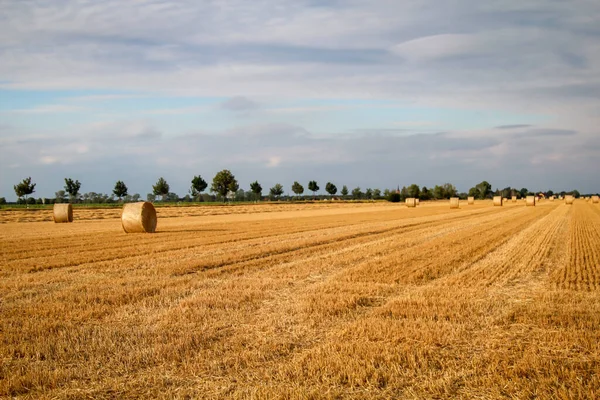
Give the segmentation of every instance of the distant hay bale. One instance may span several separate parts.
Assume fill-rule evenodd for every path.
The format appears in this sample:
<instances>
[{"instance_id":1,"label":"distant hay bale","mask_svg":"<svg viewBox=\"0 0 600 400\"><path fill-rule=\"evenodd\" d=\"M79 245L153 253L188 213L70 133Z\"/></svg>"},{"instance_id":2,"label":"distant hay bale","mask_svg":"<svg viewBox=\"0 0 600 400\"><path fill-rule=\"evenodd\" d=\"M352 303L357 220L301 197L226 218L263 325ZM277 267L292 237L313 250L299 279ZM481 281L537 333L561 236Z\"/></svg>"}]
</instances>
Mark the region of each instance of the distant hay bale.
<instances>
[{"instance_id":1,"label":"distant hay bale","mask_svg":"<svg viewBox=\"0 0 600 400\"><path fill-rule=\"evenodd\" d=\"M549 200L552 201L556 200L555 199L555 196L550 196Z\"/></svg>"},{"instance_id":2,"label":"distant hay bale","mask_svg":"<svg viewBox=\"0 0 600 400\"><path fill-rule=\"evenodd\" d=\"M417 203L415 198L407 198L405 201L407 207L416 207Z\"/></svg>"},{"instance_id":3,"label":"distant hay bale","mask_svg":"<svg viewBox=\"0 0 600 400\"><path fill-rule=\"evenodd\" d=\"M503 204L503 198L500 196L494 196L493 199L493 205L496 206L502 206Z\"/></svg>"},{"instance_id":4,"label":"distant hay bale","mask_svg":"<svg viewBox=\"0 0 600 400\"><path fill-rule=\"evenodd\" d=\"M457 197L454 197L450 198L450 208L453 209L458 209L459 207L459 198Z\"/></svg>"},{"instance_id":5,"label":"distant hay bale","mask_svg":"<svg viewBox=\"0 0 600 400\"><path fill-rule=\"evenodd\" d=\"M536 196L527 196L526 199L526 206L535 206L536 204Z\"/></svg>"},{"instance_id":6,"label":"distant hay bale","mask_svg":"<svg viewBox=\"0 0 600 400\"><path fill-rule=\"evenodd\" d=\"M468 197L467 202L468 200L468 205L473 205L475 201L475 198L471 196L472 197Z\"/></svg>"},{"instance_id":7,"label":"distant hay bale","mask_svg":"<svg viewBox=\"0 0 600 400\"><path fill-rule=\"evenodd\" d=\"M138 202L136 203L128 203L123 206L121 218L123 230L127 233L154 233L157 225L157 215L154 206L149 202Z\"/></svg>"},{"instance_id":8,"label":"distant hay bale","mask_svg":"<svg viewBox=\"0 0 600 400\"><path fill-rule=\"evenodd\" d=\"M415 204L418 205L420 204L420 199L419 198L415 198Z\"/></svg>"},{"instance_id":9,"label":"distant hay bale","mask_svg":"<svg viewBox=\"0 0 600 400\"><path fill-rule=\"evenodd\" d=\"M53 218L55 223L68 223L73 222L73 212L71 204L55 204L53 210Z\"/></svg>"},{"instance_id":10,"label":"distant hay bale","mask_svg":"<svg viewBox=\"0 0 600 400\"><path fill-rule=\"evenodd\" d=\"M509 200L506 198L502 198L503 203L507 202Z\"/></svg>"},{"instance_id":11,"label":"distant hay bale","mask_svg":"<svg viewBox=\"0 0 600 400\"><path fill-rule=\"evenodd\" d=\"M574 202L574 196L572 195L565 195L565 204L570 205L572 205Z\"/></svg>"},{"instance_id":12,"label":"distant hay bale","mask_svg":"<svg viewBox=\"0 0 600 400\"><path fill-rule=\"evenodd\" d=\"M596 204L600 202L600 197L598 196L592 196L592 203L596 203Z\"/></svg>"},{"instance_id":13,"label":"distant hay bale","mask_svg":"<svg viewBox=\"0 0 600 400\"><path fill-rule=\"evenodd\" d=\"M517 202L517 198L516 196L512 196L511 199L512 202L515 203Z\"/></svg>"}]
</instances>

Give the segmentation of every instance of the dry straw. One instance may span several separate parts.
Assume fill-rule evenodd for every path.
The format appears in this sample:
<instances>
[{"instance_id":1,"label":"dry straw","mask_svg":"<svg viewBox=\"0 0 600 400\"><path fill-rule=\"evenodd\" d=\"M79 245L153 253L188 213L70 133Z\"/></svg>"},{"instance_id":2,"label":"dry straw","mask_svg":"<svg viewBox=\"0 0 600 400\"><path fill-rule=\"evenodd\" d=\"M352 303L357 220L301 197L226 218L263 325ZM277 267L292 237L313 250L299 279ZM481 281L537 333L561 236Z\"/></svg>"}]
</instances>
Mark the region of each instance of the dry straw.
<instances>
[{"instance_id":1,"label":"dry straw","mask_svg":"<svg viewBox=\"0 0 600 400\"><path fill-rule=\"evenodd\" d=\"M535 206L536 204L536 196L527 196L526 199L526 206Z\"/></svg>"},{"instance_id":2,"label":"dry straw","mask_svg":"<svg viewBox=\"0 0 600 400\"><path fill-rule=\"evenodd\" d=\"M149 202L138 202L136 203L129 203L124 205L121 216L122 222L122 226L125 232L130 233L154 233L157 225L157 217L155 207Z\"/></svg>"},{"instance_id":3,"label":"dry straw","mask_svg":"<svg viewBox=\"0 0 600 400\"><path fill-rule=\"evenodd\" d=\"M457 197L454 197L450 198L450 208L453 209L458 209L459 207L459 198Z\"/></svg>"},{"instance_id":4,"label":"dry straw","mask_svg":"<svg viewBox=\"0 0 600 400\"><path fill-rule=\"evenodd\" d=\"M517 201L517 197L516 196L512 196L511 201L514 203L518 202Z\"/></svg>"},{"instance_id":5,"label":"dry straw","mask_svg":"<svg viewBox=\"0 0 600 400\"><path fill-rule=\"evenodd\" d=\"M418 205L420 204L420 199L419 198L415 198L415 204Z\"/></svg>"},{"instance_id":6,"label":"dry straw","mask_svg":"<svg viewBox=\"0 0 600 400\"><path fill-rule=\"evenodd\" d=\"M416 207L417 203L415 198L407 198L405 201L407 207Z\"/></svg>"},{"instance_id":7,"label":"dry straw","mask_svg":"<svg viewBox=\"0 0 600 400\"><path fill-rule=\"evenodd\" d=\"M53 210L53 218L55 223L68 223L73 222L73 212L71 204L55 204Z\"/></svg>"},{"instance_id":8,"label":"dry straw","mask_svg":"<svg viewBox=\"0 0 600 400\"><path fill-rule=\"evenodd\" d=\"M572 195L566 195L565 198L565 204L570 205L572 205L574 202L574 196Z\"/></svg>"},{"instance_id":9,"label":"dry straw","mask_svg":"<svg viewBox=\"0 0 600 400\"><path fill-rule=\"evenodd\" d=\"M500 196L494 196L493 199L493 205L496 206L502 206L503 204L503 198Z\"/></svg>"},{"instance_id":10,"label":"dry straw","mask_svg":"<svg viewBox=\"0 0 600 400\"><path fill-rule=\"evenodd\" d=\"M600 201L600 200L599 196L595 195L596 196L592 196L592 203L599 203Z\"/></svg>"},{"instance_id":11,"label":"dry straw","mask_svg":"<svg viewBox=\"0 0 600 400\"><path fill-rule=\"evenodd\" d=\"M473 205L475 201L475 198L473 197L468 197L467 202L468 200L468 205Z\"/></svg>"},{"instance_id":12,"label":"dry straw","mask_svg":"<svg viewBox=\"0 0 600 400\"><path fill-rule=\"evenodd\" d=\"M555 199L555 196L550 196L549 200L552 201L556 200Z\"/></svg>"}]
</instances>

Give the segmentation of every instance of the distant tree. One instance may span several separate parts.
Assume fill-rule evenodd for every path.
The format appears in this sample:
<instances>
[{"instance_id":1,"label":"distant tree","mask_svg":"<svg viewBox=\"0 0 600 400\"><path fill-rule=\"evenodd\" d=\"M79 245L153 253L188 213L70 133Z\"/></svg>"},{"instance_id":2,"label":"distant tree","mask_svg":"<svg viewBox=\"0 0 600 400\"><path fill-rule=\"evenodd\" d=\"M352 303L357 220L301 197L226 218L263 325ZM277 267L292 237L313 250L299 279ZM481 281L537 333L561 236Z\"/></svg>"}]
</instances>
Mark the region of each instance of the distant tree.
<instances>
[{"instance_id":1,"label":"distant tree","mask_svg":"<svg viewBox=\"0 0 600 400\"><path fill-rule=\"evenodd\" d=\"M581 196L580 192L578 190L574 190L570 193L576 198L580 198Z\"/></svg>"},{"instance_id":2,"label":"distant tree","mask_svg":"<svg viewBox=\"0 0 600 400\"><path fill-rule=\"evenodd\" d=\"M526 188L522 188L519 192L521 198L525 198L529 192L530 191Z\"/></svg>"},{"instance_id":3,"label":"distant tree","mask_svg":"<svg viewBox=\"0 0 600 400\"><path fill-rule=\"evenodd\" d=\"M482 200L488 198L488 197L491 193L492 185L486 181L482 181L482 182L476 185L475 188L476 188L478 192L478 196L477 197Z\"/></svg>"},{"instance_id":4,"label":"distant tree","mask_svg":"<svg viewBox=\"0 0 600 400\"><path fill-rule=\"evenodd\" d=\"M391 193L395 191L390 191L390 189L385 189L383 193L383 197L387 199L388 199L388 198L390 194Z\"/></svg>"},{"instance_id":5,"label":"distant tree","mask_svg":"<svg viewBox=\"0 0 600 400\"><path fill-rule=\"evenodd\" d=\"M250 186L251 190L258 200L260 200L262 193L262 188L258 181L256 181L250 184Z\"/></svg>"},{"instance_id":6,"label":"distant tree","mask_svg":"<svg viewBox=\"0 0 600 400\"><path fill-rule=\"evenodd\" d=\"M25 202L27 202L27 197L31 194L35 192L35 188L36 184L32 182L31 176L27 178L23 179L21 182L16 185L14 185L14 190L18 198L20 199L25 196Z\"/></svg>"},{"instance_id":7,"label":"distant tree","mask_svg":"<svg viewBox=\"0 0 600 400\"><path fill-rule=\"evenodd\" d=\"M271 188L270 189L270 195L278 200L279 200L280 196L283 195L284 191L283 187L281 184L277 183Z\"/></svg>"},{"instance_id":8,"label":"distant tree","mask_svg":"<svg viewBox=\"0 0 600 400\"><path fill-rule=\"evenodd\" d=\"M468 196L473 197L479 198L479 192L477 188L475 187L471 187L473 188L469 189Z\"/></svg>"},{"instance_id":9,"label":"distant tree","mask_svg":"<svg viewBox=\"0 0 600 400\"><path fill-rule=\"evenodd\" d=\"M166 201L172 202L176 202L180 201L179 197L176 193L172 192L170 192L166 195ZM165 199L165 198L163 198L163 202Z\"/></svg>"},{"instance_id":10,"label":"distant tree","mask_svg":"<svg viewBox=\"0 0 600 400\"><path fill-rule=\"evenodd\" d=\"M365 196L367 200L368 199L371 200L373 196L373 190L371 188L367 188L365 192Z\"/></svg>"},{"instance_id":11,"label":"distant tree","mask_svg":"<svg viewBox=\"0 0 600 400\"><path fill-rule=\"evenodd\" d=\"M146 197L147 201L150 202L155 202L156 200L156 195L155 195L152 193L148 193Z\"/></svg>"},{"instance_id":12,"label":"distant tree","mask_svg":"<svg viewBox=\"0 0 600 400\"><path fill-rule=\"evenodd\" d=\"M304 188L299 182L295 181L294 182L294 183L291 188L292 188L292 191L298 196L299 196L304 193Z\"/></svg>"},{"instance_id":13,"label":"distant tree","mask_svg":"<svg viewBox=\"0 0 600 400\"><path fill-rule=\"evenodd\" d=\"M548 190L546 193L547 196L550 197L548 196L553 196L554 194L554 192L552 190Z\"/></svg>"},{"instance_id":14,"label":"distant tree","mask_svg":"<svg viewBox=\"0 0 600 400\"><path fill-rule=\"evenodd\" d=\"M141 196L139 195L141 194L136 193L135 194L131 196L131 200L134 202L140 201L139 200Z\"/></svg>"},{"instance_id":15,"label":"distant tree","mask_svg":"<svg viewBox=\"0 0 600 400\"><path fill-rule=\"evenodd\" d=\"M331 196L334 196L337 192L337 188L333 183L329 182L327 182L325 189Z\"/></svg>"},{"instance_id":16,"label":"distant tree","mask_svg":"<svg viewBox=\"0 0 600 400\"><path fill-rule=\"evenodd\" d=\"M391 191L387 190L388 192L387 196L384 197L390 202L400 202L401 200L401 194L396 191Z\"/></svg>"},{"instance_id":17,"label":"distant tree","mask_svg":"<svg viewBox=\"0 0 600 400\"><path fill-rule=\"evenodd\" d=\"M348 196L349 192L349 191L346 185L343 185L341 192L341 196L342 194L343 198L346 198Z\"/></svg>"},{"instance_id":18,"label":"distant tree","mask_svg":"<svg viewBox=\"0 0 600 400\"><path fill-rule=\"evenodd\" d=\"M420 193L420 189L417 184L412 184L407 188L409 198L419 198Z\"/></svg>"},{"instance_id":19,"label":"distant tree","mask_svg":"<svg viewBox=\"0 0 600 400\"><path fill-rule=\"evenodd\" d=\"M457 190L455 186L449 183L446 183L442 185L444 192L444 198L446 198L448 199L452 197L456 197L457 193Z\"/></svg>"},{"instance_id":20,"label":"distant tree","mask_svg":"<svg viewBox=\"0 0 600 400\"><path fill-rule=\"evenodd\" d=\"M379 189L374 189L373 192L373 199L375 199L376 200L381 198L381 190Z\"/></svg>"},{"instance_id":21,"label":"distant tree","mask_svg":"<svg viewBox=\"0 0 600 400\"><path fill-rule=\"evenodd\" d=\"M430 190L425 186L424 185L421 189L420 194L420 199L423 200L430 200L432 197L432 191Z\"/></svg>"},{"instance_id":22,"label":"distant tree","mask_svg":"<svg viewBox=\"0 0 600 400\"><path fill-rule=\"evenodd\" d=\"M220 195L226 200L228 192L236 192L239 188L238 182L233 174L228 170L222 170L216 174L213 180L211 187L211 192L215 192Z\"/></svg>"},{"instance_id":23,"label":"distant tree","mask_svg":"<svg viewBox=\"0 0 600 400\"><path fill-rule=\"evenodd\" d=\"M309 181L308 188L309 190L313 192L313 200L315 196L315 194L319 189L319 187L316 181Z\"/></svg>"},{"instance_id":24,"label":"distant tree","mask_svg":"<svg viewBox=\"0 0 600 400\"><path fill-rule=\"evenodd\" d=\"M403 201L407 198L410 197L408 189L404 186L400 189L401 201Z\"/></svg>"},{"instance_id":25,"label":"distant tree","mask_svg":"<svg viewBox=\"0 0 600 400\"><path fill-rule=\"evenodd\" d=\"M512 189L511 187L507 187L503 189L502 188L501 195L504 198L511 198L512 194Z\"/></svg>"},{"instance_id":26,"label":"distant tree","mask_svg":"<svg viewBox=\"0 0 600 400\"><path fill-rule=\"evenodd\" d=\"M445 198L445 194L444 189L442 186L436 185L435 186L432 191L432 195L434 199L439 200L443 199Z\"/></svg>"},{"instance_id":27,"label":"distant tree","mask_svg":"<svg viewBox=\"0 0 600 400\"><path fill-rule=\"evenodd\" d=\"M5 197L0 197L0 205L5 205L7 203Z\"/></svg>"},{"instance_id":28,"label":"distant tree","mask_svg":"<svg viewBox=\"0 0 600 400\"><path fill-rule=\"evenodd\" d=\"M191 182L190 193L194 198L199 198L201 193L206 189L208 185L206 181L199 175L198 176L194 176L194 177Z\"/></svg>"},{"instance_id":29,"label":"distant tree","mask_svg":"<svg viewBox=\"0 0 600 400\"><path fill-rule=\"evenodd\" d=\"M81 186L81 183L77 180L73 181L73 180L69 178L65 178L65 187L64 185L65 190L69 195L69 201L72 203L76 200Z\"/></svg>"},{"instance_id":30,"label":"distant tree","mask_svg":"<svg viewBox=\"0 0 600 400\"><path fill-rule=\"evenodd\" d=\"M64 190L60 190L56 192L55 193L55 203L63 203L65 200L66 193Z\"/></svg>"},{"instance_id":31,"label":"distant tree","mask_svg":"<svg viewBox=\"0 0 600 400\"><path fill-rule=\"evenodd\" d=\"M357 187L352 190L352 198L356 200L361 199L363 195L362 191L361 191L360 187Z\"/></svg>"},{"instance_id":32,"label":"distant tree","mask_svg":"<svg viewBox=\"0 0 600 400\"><path fill-rule=\"evenodd\" d=\"M169 192L170 187L166 180L162 177L160 177L155 185L153 185L153 194L156 196L161 196L161 201L164 201Z\"/></svg>"},{"instance_id":33,"label":"distant tree","mask_svg":"<svg viewBox=\"0 0 600 400\"><path fill-rule=\"evenodd\" d=\"M120 180L116 182L115 187L113 190L113 194L119 198L119 201L121 201L123 197L127 196L128 192L128 189L124 182Z\"/></svg>"}]
</instances>

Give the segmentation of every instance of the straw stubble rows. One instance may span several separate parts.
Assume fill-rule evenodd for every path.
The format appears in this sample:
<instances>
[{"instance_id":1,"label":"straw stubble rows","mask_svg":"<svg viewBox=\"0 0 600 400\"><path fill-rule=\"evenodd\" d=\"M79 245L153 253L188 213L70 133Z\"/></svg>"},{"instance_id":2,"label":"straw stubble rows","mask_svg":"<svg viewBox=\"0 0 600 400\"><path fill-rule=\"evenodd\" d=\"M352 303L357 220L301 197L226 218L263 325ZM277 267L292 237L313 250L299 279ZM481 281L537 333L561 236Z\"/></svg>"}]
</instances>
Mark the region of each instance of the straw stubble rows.
<instances>
[{"instance_id":1,"label":"straw stubble rows","mask_svg":"<svg viewBox=\"0 0 600 400\"><path fill-rule=\"evenodd\" d=\"M159 218L156 235L127 235L121 232L118 218L81 220L67 226L41 222L3 224L1 234L0 396L125 398L130 397L298 398L483 397L598 397L600 365L599 238L600 214L594 204L577 202L572 206L550 202L533 207L514 205L495 207L487 202L452 210L446 205L425 204L413 209L395 205L371 205L279 208L276 212Z\"/></svg>"}]
</instances>

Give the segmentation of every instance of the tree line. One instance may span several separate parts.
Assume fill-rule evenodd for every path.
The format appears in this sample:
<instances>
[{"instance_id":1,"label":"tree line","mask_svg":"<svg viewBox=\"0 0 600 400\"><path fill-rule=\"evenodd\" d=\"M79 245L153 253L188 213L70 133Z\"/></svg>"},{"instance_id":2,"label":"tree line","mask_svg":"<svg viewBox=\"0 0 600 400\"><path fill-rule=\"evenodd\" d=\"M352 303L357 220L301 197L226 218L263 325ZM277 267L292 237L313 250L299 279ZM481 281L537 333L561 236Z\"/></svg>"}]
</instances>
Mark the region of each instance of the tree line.
<instances>
[{"instance_id":1,"label":"tree line","mask_svg":"<svg viewBox=\"0 0 600 400\"><path fill-rule=\"evenodd\" d=\"M471 195L477 199L488 199L498 195L509 198L515 195L519 198L535 194L524 188L518 189L509 187L493 191L491 183L484 181L474 186L466 193L459 193L454 185L447 183L429 188L413 184L401 188L384 190L368 188L363 191L359 186L351 190L344 184L339 192L337 186L331 182L325 183L325 190L329 196L317 195L320 188L316 180L310 180L307 185L308 191L312 192L312 196L304 195L305 187L297 181L290 186L292 194L285 195L284 185L277 183L269 189L265 199L272 200L327 199L379 200L384 199L393 202L403 201L407 198L417 198L421 200L441 200L453 197L466 198ZM181 197L170 191L170 184L161 176L152 187L152 192L146 195L146 201L181 202L240 201L258 201L264 199L262 185L257 181L252 182L247 190L241 189L234 175L228 170L222 170L215 175L210 186L210 193L204 193L208 187L208 183L200 174L193 177L188 195ZM29 176L13 187L20 204L48 204L69 202L74 203L107 203L140 201L143 197L139 194L130 194L127 185L121 180L117 181L110 195L92 192L80 194L81 184L77 179L65 178L64 190L56 191L54 199L28 197L35 192L35 184ZM561 195L572 194L576 197L581 196L578 190L556 193ZM556 194L549 189L544 195L549 196ZM6 204L5 198L0 198L0 204Z\"/></svg>"}]
</instances>

